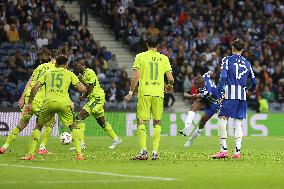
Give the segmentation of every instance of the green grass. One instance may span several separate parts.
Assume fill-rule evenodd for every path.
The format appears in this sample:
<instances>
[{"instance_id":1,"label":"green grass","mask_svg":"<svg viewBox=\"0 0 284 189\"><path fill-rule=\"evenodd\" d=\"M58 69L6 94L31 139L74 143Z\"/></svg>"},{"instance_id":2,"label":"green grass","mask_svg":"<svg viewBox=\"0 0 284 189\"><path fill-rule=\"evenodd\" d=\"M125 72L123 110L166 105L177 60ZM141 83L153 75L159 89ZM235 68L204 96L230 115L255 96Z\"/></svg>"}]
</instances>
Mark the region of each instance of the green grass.
<instances>
[{"instance_id":1,"label":"green grass","mask_svg":"<svg viewBox=\"0 0 284 189\"><path fill-rule=\"evenodd\" d=\"M28 137L18 137L16 141L12 144L9 151L3 155L0 155L0 189L13 188L13 189L22 188L35 188L40 189L47 188L51 189L55 188L82 189L92 188L96 189L103 188L109 189L113 188L118 189L136 189L145 188L162 189L169 188L173 189L194 188L228 188L232 189L237 188L271 188L284 188L284 137L267 137L263 138L251 137L246 137L243 144L242 159L238 160L229 159L223 160L213 160L208 157L218 150L218 139L215 137L202 137L198 138L190 149L183 149L184 137L162 137L160 152L161 160L157 161L148 160L146 161L130 161L129 159L137 154L137 137L123 137L123 143L118 149L110 150L107 148L110 143L110 139L106 137L88 137L86 140L88 149L85 152L88 159L84 161L77 162L73 153L68 151L69 146L62 146L57 138L51 138L48 148L55 154L43 156L36 156L36 161L20 161L19 158L25 155L28 145ZM144 178L123 177L102 175L91 173L75 172L55 170L32 169L28 167L46 167L50 168L79 170L116 173L120 174L172 178L177 179L172 181L155 180ZM233 149L233 139L229 140L229 149ZM4 142L5 138L0 136L0 144ZM27 167L13 167L8 165L27 166ZM2 166L6 164L9 166Z\"/></svg>"}]
</instances>

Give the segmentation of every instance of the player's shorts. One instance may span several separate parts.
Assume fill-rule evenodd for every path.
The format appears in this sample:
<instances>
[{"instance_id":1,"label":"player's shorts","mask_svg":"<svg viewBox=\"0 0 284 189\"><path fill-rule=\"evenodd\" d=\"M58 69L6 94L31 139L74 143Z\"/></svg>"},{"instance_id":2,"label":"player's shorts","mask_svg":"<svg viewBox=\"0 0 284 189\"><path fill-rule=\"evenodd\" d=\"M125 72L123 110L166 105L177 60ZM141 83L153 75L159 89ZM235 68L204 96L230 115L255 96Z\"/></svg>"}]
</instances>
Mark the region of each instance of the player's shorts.
<instances>
[{"instance_id":1,"label":"player's shorts","mask_svg":"<svg viewBox=\"0 0 284 189\"><path fill-rule=\"evenodd\" d=\"M222 102L222 107L221 105L219 116L223 116L232 118L237 119L242 119L246 118L247 110L247 105L246 101L242 100L234 99L224 99Z\"/></svg>"},{"instance_id":2,"label":"player's shorts","mask_svg":"<svg viewBox=\"0 0 284 189\"><path fill-rule=\"evenodd\" d=\"M207 103L205 110L204 110L206 115L210 117L211 117L216 113L218 112L220 108L220 104L209 103L208 105Z\"/></svg>"},{"instance_id":3,"label":"player's shorts","mask_svg":"<svg viewBox=\"0 0 284 189\"><path fill-rule=\"evenodd\" d=\"M70 101L45 101L41 110L39 111L38 122L40 125L44 125L50 121L57 112L58 117L64 126L69 126L73 123L74 119L74 115L72 111Z\"/></svg>"},{"instance_id":4,"label":"player's shorts","mask_svg":"<svg viewBox=\"0 0 284 189\"><path fill-rule=\"evenodd\" d=\"M152 114L152 118L155 120L161 120L163 114L164 104L164 100L162 97L152 96L140 96L138 97L137 108L137 119L142 120L150 120Z\"/></svg>"},{"instance_id":5,"label":"player's shorts","mask_svg":"<svg viewBox=\"0 0 284 189\"><path fill-rule=\"evenodd\" d=\"M82 108L95 118L99 118L104 116L104 110L105 98L103 95L102 97L98 97L91 99L90 100L90 101Z\"/></svg>"},{"instance_id":6,"label":"player's shorts","mask_svg":"<svg viewBox=\"0 0 284 189\"><path fill-rule=\"evenodd\" d=\"M29 122L29 121L33 115L39 116L38 115L38 113L42 107L43 103L43 100L42 100L35 98L32 103L32 111L31 111L27 114L24 113L24 108L22 109L21 116L21 121L28 122ZM26 102L28 101L28 97L27 96L25 100Z\"/></svg>"}]
</instances>

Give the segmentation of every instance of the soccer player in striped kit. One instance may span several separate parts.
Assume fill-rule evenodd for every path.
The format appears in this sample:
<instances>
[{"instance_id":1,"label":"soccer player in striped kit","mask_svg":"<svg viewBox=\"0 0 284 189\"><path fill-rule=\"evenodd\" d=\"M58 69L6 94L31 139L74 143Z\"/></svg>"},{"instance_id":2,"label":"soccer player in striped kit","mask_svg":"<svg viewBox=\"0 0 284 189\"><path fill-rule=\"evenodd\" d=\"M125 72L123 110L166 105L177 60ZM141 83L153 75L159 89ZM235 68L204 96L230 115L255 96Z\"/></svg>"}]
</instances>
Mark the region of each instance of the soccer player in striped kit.
<instances>
[{"instance_id":1,"label":"soccer player in striped kit","mask_svg":"<svg viewBox=\"0 0 284 189\"><path fill-rule=\"evenodd\" d=\"M227 132L226 127L228 120L228 118L232 118L234 120L235 148L234 154L231 158L241 158L240 153L243 134L242 124L242 120L246 117L247 110L246 95L247 91L252 92L256 85L256 81L250 62L241 55L245 47L244 42L240 39L235 39L232 44L232 55L222 58L222 64L220 80L218 88L219 91L223 91L225 88L225 98L222 102L218 120L218 131L220 139L221 151L211 156L213 158L227 158L228 156L226 138L227 140ZM251 83L250 87L247 90L247 81L250 77Z\"/></svg>"}]
</instances>

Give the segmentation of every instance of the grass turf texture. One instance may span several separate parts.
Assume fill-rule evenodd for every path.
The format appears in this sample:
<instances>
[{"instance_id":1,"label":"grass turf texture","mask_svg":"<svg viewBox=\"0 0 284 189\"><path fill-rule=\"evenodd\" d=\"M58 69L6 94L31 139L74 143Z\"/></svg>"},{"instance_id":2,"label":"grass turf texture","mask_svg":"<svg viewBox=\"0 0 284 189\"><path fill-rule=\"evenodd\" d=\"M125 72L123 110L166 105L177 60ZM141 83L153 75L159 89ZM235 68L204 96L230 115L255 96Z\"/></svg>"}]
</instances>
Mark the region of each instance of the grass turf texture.
<instances>
[{"instance_id":1,"label":"grass turf texture","mask_svg":"<svg viewBox=\"0 0 284 189\"><path fill-rule=\"evenodd\" d=\"M0 189L13 188L13 189L22 188L65 188L72 189L83 188L130 189L151 188L155 189L164 188L178 189L187 188L251 188L284 188L284 137L267 137L263 138L251 137L244 138L242 159L238 160L231 159L221 160L214 160L209 158L210 155L218 150L218 139L215 137L201 137L197 139L191 148L186 149L182 146L186 139L182 137L162 137L160 152L161 160L155 161L150 160L144 161L130 161L129 159L138 153L137 137L123 137L123 143L118 149L112 150L107 149L111 142L109 138L105 137L86 137L87 149L85 153L88 159L84 161L79 162L75 160L74 152L69 152L69 145L64 146L60 144L58 138L51 138L47 148L55 154L45 156L37 155L35 161L23 161L17 160L26 154L28 145L29 137L18 137L16 141L11 145L9 151L0 156ZM74 172L59 170L52 170L32 169L28 167L44 167L62 169L104 172L119 174L134 175L154 177L174 178L175 180L168 181L143 178L124 177L103 175L83 172ZM232 138L229 142L229 149L233 150L234 142ZM6 137L0 137L1 145L4 141ZM26 167L12 167L8 165L27 166ZM7 163L7 167L2 165Z\"/></svg>"}]
</instances>

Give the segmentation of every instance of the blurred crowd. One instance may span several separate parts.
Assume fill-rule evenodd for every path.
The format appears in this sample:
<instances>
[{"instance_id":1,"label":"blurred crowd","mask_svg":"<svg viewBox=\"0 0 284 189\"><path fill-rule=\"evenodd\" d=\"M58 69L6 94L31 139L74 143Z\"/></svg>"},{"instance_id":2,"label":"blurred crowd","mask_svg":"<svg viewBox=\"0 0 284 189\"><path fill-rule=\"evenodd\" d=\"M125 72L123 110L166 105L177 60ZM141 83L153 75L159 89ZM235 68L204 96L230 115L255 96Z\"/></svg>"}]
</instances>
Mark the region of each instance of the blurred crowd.
<instances>
[{"instance_id":1,"label":"blurred crowd","mask_svg":"<svg viewBox=\"0 0 284 189\"><path fill-rule=\"evenodd\" d=\"M101 46L100 42L93 39L92 35L86 26L87 22L83 24L83 20L77 21L74 16L67 13L64 6L59 6L56 0L42 0L38 1L34 0L22 0L10 1L0 1L0 95L0 107L16 107L19 98L24 90L25 84L31 75L33 71L38 65L49 61L50 50L56 48L61 50L61 52L69 57L69 66L72 70L72 64L76 58L84 58L89 68L95 70L105 90L111 89L111 82L124 81L119 84L124 85L122 89L126 89L128 84L127 75L124 71L118 70L118 64L116 60L116 56L106 49L106 47Z\"/></svg>"},{"instance_id":2,"label":"blurred crowd","mask_svg":"<svg viewBox=\"0 0 284 189\"><path fill-rule=\"evenodd\" d=\"M170 0L111 0L107 1L96 1L94 14L102 19L113 30L117 40L121 40L130 45L130 49L136 53L145 50L145 39L147 34L159 34L161 37L160 52L166 55L170 58L175 78L175 91L181 92L186 91L196 91L192 86L192 79L197 75L202 74L209 70L214 71L217 83L220 70L220 61L222 57L227 56L231 54L230 45L233 40L238 37L243 39L246 43L247 48L246 52L253 52L253 56L249 58L251 62L258 81L258 83L256 95L251 96L250 106L257 108L253 101L260 98L264 98L270 103L282 103L284 112L284 58L284 2L279 0L257 0L253 1L221 0L204 0L190 1L180 0L176 1Z\"/></svg>"}]
</instances>

